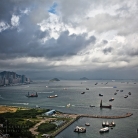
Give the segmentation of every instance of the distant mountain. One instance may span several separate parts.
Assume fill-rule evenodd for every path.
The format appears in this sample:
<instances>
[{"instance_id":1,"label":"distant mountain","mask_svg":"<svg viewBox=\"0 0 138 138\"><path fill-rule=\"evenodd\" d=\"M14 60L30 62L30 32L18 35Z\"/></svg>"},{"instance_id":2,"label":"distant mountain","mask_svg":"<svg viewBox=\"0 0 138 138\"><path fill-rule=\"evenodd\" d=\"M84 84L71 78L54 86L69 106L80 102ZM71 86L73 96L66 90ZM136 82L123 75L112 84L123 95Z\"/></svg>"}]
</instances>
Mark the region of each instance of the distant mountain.
<instances>
[{"instance_id":1,"label":"distant mountain","mask_svg":"<svg viewBox=\"0 0 138 138\"><path fill-rule=\"evenodd\" d=\"M81 80L90 80L88 78L84 77L82 78L79 79Z\"/></svg>"},{"instance_id":2,"label":"distant mountain","mask_svg":"<svg viewBox=\"0 0 138 138\"><path fill-rule=\"evenodd\" d=\"M57 78L54 78L49 81L61 81Z\"/></svg>"}]
</instances>

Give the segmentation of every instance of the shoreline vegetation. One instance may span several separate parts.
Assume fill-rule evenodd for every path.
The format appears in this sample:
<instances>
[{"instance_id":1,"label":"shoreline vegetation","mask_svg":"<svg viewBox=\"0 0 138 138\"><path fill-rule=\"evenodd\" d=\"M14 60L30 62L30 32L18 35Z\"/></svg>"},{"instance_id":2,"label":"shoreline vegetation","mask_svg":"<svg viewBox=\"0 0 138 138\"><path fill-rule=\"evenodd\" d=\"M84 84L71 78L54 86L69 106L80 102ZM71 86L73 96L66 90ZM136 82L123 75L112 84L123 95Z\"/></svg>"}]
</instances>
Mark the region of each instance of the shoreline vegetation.
<instances>
[{"instance_id":1,"label":"shoreline vegetation","mask_svg":"<svg viewBox=\"0 0 138 138\"><path fill-rule=\"evenodd\" d=\"M55 112L57 113L52 116L47 116L43 114L48 111L50 110L48 109L35 108L31 108L12 106L0 105L0 124L3 124L3 127L0 128L4 134L6 133L10 134L10 136L15 138L21 136L33 138L41 138L41 136L45 131L50 137L54 137L57 135L66 128L77 120L82 117L97 118L116 119L129 117L134 114L130 113L126 113L125 115L115 116L104 116L96 115L80 114L76 114L62 113L57 111Z\"/></svg>"}]
</instances>

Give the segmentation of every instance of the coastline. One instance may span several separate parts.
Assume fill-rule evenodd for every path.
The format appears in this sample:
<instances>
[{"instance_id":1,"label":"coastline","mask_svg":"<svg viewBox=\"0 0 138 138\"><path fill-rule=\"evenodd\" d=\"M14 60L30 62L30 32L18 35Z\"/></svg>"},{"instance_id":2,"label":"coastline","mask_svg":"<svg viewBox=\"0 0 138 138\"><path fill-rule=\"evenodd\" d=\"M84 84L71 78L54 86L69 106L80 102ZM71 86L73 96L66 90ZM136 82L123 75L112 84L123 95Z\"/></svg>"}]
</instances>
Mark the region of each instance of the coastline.
<instances>
[{"instance_id":1,"label":"coastline","mask_svg":"<svg viewBox=\"0 0 138 138\"><path fill-rule=\"evenodd\" d=\"M65 129L73 123L82 117L91 118L97 118L112 119L119 119L129 117L133 115L132 113L127 113L123 115L117 116L103 116L99 115L87 114L80 114L64 113L60 112L57 116L54 117L57 118L58 116L62 118L70 118L70 121L67 122L53 132L49 134L51 135L50 136L54 137L56 136ZM33 108L19 107L21 106L14 106L0 105L0 113L4 113L9 112L13 113L17 111L18 109L23 110L28 110ZM35 132L36 125L37 127L41 124L40 122L45 123L47 119L49 120L50 118L49 117L45 117L45 118L46 119L42 118L39 123L38 123L30 129L28 130L34 130L30 132L34 135L38 135L40 133L36 131ZM39 110L41 110L40 108ZM53 118L52 116L51 118Z\"/></svg>"}]
</instances>

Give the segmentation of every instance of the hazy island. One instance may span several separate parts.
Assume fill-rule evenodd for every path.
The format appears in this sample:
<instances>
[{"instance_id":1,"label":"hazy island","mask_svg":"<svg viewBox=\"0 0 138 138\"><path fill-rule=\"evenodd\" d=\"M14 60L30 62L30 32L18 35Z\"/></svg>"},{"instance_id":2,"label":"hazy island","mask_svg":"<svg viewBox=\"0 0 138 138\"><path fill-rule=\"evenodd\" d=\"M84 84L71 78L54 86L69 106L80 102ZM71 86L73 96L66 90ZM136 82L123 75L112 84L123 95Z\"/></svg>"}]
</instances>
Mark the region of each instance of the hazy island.
<instances>
[{"instance_id":1,"label":"hazy island","mask_svg":"<svg viewBox=\"0 0 138 138\"><path fill-rule=\"evenodd\" d=\"M54 78L49 81L61 81L57 78Z\"/></svg>"},{"instance_id":2,"label":"hazy island","mask_svg":"<svg viewBox=\"0 0 138 138\"><path fill-rule=\"evenodd\" d=\"M81 80L90 80L88 78L84 77L82 78L79 79Z\"/></svg>"}]
</instances>

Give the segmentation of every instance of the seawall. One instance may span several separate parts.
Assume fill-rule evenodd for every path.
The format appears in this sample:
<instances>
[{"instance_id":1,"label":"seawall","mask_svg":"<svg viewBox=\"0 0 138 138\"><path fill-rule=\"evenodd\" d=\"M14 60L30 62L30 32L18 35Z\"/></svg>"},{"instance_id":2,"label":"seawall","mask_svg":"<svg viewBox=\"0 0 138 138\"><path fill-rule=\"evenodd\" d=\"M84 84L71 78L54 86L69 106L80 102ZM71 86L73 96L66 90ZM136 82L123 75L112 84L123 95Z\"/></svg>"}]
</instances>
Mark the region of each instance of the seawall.
<instances>
[{"instance_id":1,"label":"seawall","mask_svg":"<svg viewBox=\"0 0 138 138\"><path fill-rule=\"evenodd\" d=\"M126 113L125 115L115 116L105 116L95 115L83 114L79 114L76 116L77 117L73 119L69 122L64 125L52 134L50 135L53 137L55 137L57 135L69 126L77 120L82 117L95 118L99 118L112 119L117 119L129 117L133 115L132 113Z\"/></svg>"}]
</instances>

